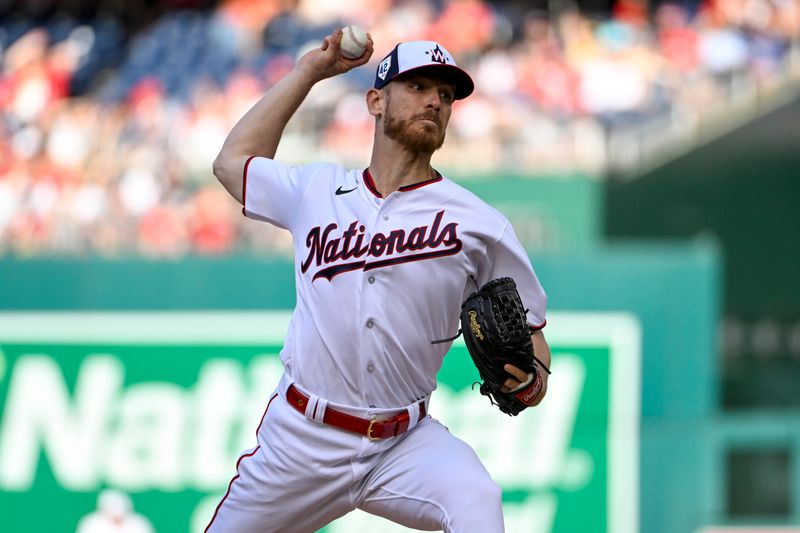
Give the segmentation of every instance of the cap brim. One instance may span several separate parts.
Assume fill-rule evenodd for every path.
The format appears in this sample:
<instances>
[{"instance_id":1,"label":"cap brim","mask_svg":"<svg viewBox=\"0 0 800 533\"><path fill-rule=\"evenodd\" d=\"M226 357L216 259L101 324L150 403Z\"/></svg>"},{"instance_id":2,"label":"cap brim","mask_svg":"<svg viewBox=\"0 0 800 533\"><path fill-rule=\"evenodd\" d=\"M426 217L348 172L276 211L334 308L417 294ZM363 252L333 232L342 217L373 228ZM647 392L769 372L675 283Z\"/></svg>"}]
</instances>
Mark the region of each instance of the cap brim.
<instances>
[{"instance_id":1,"label":"cap brim","mask_svg":"<svg viewBox=\"0 0 800 533\"><path fill-rule=\"evenodd\" d=\"M410 74L422 74L428 70L432 72L437 76L452 82L455 86L454 97L457 100L463 99L469 96L474 90L474 83L471 77L464 70L457 66L442 64L426 64L406 70L396 76L390 81L394 81Z\"/></svg>"}]
</instances>

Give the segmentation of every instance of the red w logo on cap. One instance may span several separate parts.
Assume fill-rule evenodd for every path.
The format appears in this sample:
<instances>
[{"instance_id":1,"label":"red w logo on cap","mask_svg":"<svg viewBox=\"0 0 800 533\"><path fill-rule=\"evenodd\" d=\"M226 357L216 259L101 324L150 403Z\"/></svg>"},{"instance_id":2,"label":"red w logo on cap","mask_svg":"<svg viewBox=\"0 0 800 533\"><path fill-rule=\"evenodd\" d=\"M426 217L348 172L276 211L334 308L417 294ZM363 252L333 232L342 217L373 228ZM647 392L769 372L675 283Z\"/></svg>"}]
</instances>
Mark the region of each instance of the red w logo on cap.
<instances>
[{"instance_id":1,"label":"red w logo on cap","mask_svg":"<svg viewBox=\"0 0 800 533\"><path fill-rule=\"evenodd\" d=\"M432 50L426 52L426 54L431 56L431 61L438 62L444 64L447 62L447 57L445 56L445 52L441 50L438 45Z\"/></svg>"}]
</instances>

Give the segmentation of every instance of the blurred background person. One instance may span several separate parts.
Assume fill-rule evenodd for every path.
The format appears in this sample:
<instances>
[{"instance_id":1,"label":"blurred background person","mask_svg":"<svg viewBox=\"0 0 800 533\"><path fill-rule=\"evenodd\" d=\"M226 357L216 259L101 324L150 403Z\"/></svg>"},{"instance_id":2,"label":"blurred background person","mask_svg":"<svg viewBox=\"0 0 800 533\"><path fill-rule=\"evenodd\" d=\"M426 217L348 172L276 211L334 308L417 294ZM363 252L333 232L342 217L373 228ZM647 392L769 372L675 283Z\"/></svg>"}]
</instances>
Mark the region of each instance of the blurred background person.
<instances>
[{"instance_id":1,"label":"blurred background person","mask_svg":"<svg viewBox=\"0 0 800 533\"><path fill-rule=\"evenodd\" d=\"M131 499L126 493L113 489L106 489L99 494L97 502L97 510L86 516L79 522L76 533L154 533L154 529L146 517L134 512Z\"/></svg>"}]
</instances>

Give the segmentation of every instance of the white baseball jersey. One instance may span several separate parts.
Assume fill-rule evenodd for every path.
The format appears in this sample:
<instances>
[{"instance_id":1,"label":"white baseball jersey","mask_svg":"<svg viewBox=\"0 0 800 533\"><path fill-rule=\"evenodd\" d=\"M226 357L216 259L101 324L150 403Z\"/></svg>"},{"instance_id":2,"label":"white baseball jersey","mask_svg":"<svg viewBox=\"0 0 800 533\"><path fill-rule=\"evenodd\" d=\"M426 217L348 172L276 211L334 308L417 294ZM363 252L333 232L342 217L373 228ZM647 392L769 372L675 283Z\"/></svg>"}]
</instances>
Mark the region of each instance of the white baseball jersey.
<instances>
[{"instance_id":1,"label":"white baseball jersey","mask_svg":"<svg viewBox=\"0 0 800 533\"><path fill-rule=\"evenodd\" d=\"M267 158L251 158L245 166L244 213L251 218L268 221L291 232L294 240L297 301L281 355L285 367L296 383L333 403L362 407L393 408L410 404L428 396L436 387L436 377L451 343L433 345L430 341L452 337L458 331L460 306L467 295L491 279L510 275L516 282L532 328L542 328L545 323L546 296L507 218L476 196L443 176L402 188L381 199L368 170L348 170L335 164L286 165Z\"/></svg>"}]
</instances>

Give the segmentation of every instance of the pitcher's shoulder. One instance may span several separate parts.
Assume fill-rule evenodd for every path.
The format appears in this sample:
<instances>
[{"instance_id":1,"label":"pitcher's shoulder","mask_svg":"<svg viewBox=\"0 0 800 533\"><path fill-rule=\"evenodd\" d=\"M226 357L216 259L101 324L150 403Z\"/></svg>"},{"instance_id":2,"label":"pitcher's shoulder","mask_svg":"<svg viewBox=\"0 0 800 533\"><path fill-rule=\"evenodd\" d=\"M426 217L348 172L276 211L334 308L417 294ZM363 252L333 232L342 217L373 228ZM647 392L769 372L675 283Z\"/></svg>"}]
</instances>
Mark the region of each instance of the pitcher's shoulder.
<instances>
[{"instance_id":1,"label":"pitcher's shoulder","mask_svg":"<svg viewBox=\"0 0 800 533\"><path fill-rule=\"evenodd\" d=\"M475 218L500 225L505 225L508 221L507 217L494 207L488 203L482 198L464 186L448 178L444 177L442 183L442 192L446 199L445 203L455 206L458 206L473 212Z\"/></svg>"}]
</instances>

